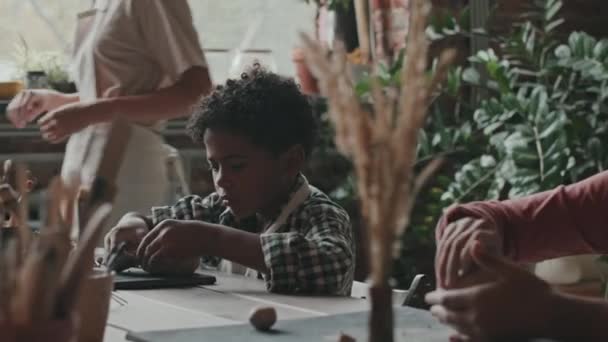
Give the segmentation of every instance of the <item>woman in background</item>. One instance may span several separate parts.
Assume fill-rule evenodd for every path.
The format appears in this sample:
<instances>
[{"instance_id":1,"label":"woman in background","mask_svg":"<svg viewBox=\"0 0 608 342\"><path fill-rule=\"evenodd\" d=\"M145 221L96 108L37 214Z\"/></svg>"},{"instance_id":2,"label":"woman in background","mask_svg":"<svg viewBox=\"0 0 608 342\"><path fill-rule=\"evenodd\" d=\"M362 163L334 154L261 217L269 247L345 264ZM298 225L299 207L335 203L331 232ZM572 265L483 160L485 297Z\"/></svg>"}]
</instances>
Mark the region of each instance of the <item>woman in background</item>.
<instances>
[{"instance_id":1,"label":"woman in background","mask_svg":"<svg viewBox=\"0 0 608 342\"><path fill-rule=\"evenodd\" d=\"M190 107L212 87L205 58L193 23L190 9L187 0L153 1L127 0L97 0L91 9L79 14L73 53L72 70L78 93L62 94L53 90L29 89L18 94L8 106L7 117L17 127L23 127L36 119L44 139L52 143L58 143L68 139L61 172L62 180L69 185L90 185L96 172L96 162L88 158L89 152L94 146L105 143L112 121L118 119L126 121L133 127L116 180L117 191L113 211L108 224L112 225L127 212L143 210L163 202L169 185L165 160L169 151L160 134L165 120L187 115Z\"/></svg>"}]
</instances>

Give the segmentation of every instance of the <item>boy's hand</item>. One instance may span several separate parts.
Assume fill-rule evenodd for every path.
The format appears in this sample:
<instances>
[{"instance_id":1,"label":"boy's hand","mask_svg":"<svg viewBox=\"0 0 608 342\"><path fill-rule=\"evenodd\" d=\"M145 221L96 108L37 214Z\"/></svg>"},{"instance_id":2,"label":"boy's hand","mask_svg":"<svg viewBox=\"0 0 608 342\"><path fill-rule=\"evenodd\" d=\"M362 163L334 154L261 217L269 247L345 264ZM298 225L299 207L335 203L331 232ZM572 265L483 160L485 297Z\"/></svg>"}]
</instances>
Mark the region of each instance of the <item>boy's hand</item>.
<instances>
[{"instance_id":1,"label":"boy's hand","mask_svg":"<svg viewBox=\"0 0 608 342\"><path fill-rule=\"evenodd\" d=\"M548 284L525 270L503 259L485 251L478 242L473 247L473 259L482 269L494 275L499 280L467 288L450 290L438 290L427 294L426 299L427 303L432 304L431 313L444 323L457 329L458 335L452 337L451 341L485 341L490 338L517 337L537 337L549 334L550 324L552 317L553 304L557 297Z\"/></svg>"},{"instance_id":2,"label":"boy's hand","mask_svg":"<svg viewBox=\"0 0 608 342\"><path fill-rule=\"evenodd\" d=\"M485 220L466 217L449 224L444 230L443 233L437 242L437 251L435 264L438 287L447 289L452 288L458 288L482 283L491 279L491 276L484 272L480 272L477 266L473 263L471 254L472 246L476 243L480 243L487 252L498 257L502 255L502 236L496 226Z\"/></svg>"},{"instance_id":3,"label":"boy's hand","mask_svg":"<svg viewBox=\"0 0 608 342\"><path fill-rule=\"evenodd\" d=\"M143 217L133 214L125 214L113 229L111 229L106 235L104 241L104 246L107 253L117 246L122 242L126 242L126 248L124 252L124 258L125 262L123 268L116 271L120 271L125 268L138 266L139 262L135 255L137 247L148 231L148 224Z\"/></svg>"},{"instance_id":4,"label":"boy's hand","mask_svg":"<svg viewBox=\"0 0 608 342\"><path fill-rule=\"evenodd\" d=\"M197 221L171 220L164 220L154 227L142 240L137 249L136 256L140 262L143 269L156 273L168 273L164 270L173 269L178 269L180 273L184 273L184 270L194 271L198 265L198 258L205 253L201 252L201 248L204 231Z\"/></svg>"}]
</instances>

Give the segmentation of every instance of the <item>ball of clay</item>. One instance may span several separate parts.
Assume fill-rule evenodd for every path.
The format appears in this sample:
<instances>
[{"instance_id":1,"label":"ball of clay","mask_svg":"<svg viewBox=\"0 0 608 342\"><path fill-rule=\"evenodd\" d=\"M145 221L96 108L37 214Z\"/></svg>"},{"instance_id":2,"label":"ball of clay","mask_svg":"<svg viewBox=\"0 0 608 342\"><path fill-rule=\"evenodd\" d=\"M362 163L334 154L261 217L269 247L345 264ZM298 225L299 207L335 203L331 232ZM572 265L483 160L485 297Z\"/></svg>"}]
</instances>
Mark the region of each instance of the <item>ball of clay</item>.
<instances>
[{"instance_id":1,"label":"ball of clay","mask_svg":"<svg viewBox=\"0 0 608 342\"><path fill-rule=\"evenodd\" d=\"M250 315L249 320L250 322L257 330L266 331L270 329L273 326L277 319L277 315L276 310L272 307L258 307L253 309Z\"/></svg>"}]
</instances>

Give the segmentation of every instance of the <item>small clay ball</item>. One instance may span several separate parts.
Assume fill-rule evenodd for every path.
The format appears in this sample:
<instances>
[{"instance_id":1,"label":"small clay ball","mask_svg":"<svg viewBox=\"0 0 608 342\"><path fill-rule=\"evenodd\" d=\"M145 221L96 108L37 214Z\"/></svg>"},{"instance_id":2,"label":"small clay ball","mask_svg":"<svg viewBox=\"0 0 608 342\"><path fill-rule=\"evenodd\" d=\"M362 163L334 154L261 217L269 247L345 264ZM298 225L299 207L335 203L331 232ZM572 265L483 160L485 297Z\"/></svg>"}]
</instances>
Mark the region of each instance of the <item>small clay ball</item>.
<instances>
[{"instance_id":1,"label":"small clay ball","mask_svg":"<svg viewBox=\"0 0 608 342\"><path fill-rule=\"evenodd\" d=\"M273 326L277 319L277 315L276 310L272 307L257 307L252 310L249 319L250 323L258 330L265 331L269 330Z\"/></svg>"}]
</instances>

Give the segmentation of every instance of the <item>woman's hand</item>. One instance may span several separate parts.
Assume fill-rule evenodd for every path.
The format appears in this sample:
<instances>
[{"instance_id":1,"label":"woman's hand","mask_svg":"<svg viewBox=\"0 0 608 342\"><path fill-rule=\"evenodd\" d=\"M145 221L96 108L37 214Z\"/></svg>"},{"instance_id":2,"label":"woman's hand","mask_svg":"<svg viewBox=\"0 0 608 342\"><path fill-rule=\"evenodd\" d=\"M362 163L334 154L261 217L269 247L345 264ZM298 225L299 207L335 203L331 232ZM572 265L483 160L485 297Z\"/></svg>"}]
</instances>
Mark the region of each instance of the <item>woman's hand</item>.
<instances>
[{"instance_id":1,"label":"woman's hand","mask_svg":"<svg viewBox=\"0 0 608 342\"><path fill-rule=\"evenodd\" d=\"M485 220L465 217L450 224L446 227L437 242L437 250L435 264L438 286L442 288L456 288L483 283L492 277L478 268L473 261L471 253L472 245L479 243L489 253L496 256L502 256L502 248L503 240L500 231L491 223Z\"/></svg>"},{"instance_id":2,"label":"woman's hand","mask_svg":"<svg viewBox=\"0 0 608 342\"><path fill-rule=\"evenodd\" d=\"M38 122L42 136L44 139L52 143L58 143L63 141L73 134L94 123L104 121L101 116L104 114L100 104L96 102L88 103L77 102L65 105L48 112L39 119Z\"/></svg>"},{"instance_id":3,"label":"woman's hand","mask_svg":"<svg viewBox=\"0 0 608 342\"><path fill-rule=\"evenodd\" d=\"M552 328L554 304L557 300L558 296L547 283L531 274L527 271L499 257L484 250L479 243L475 243L472 251L474 262L485 271L493 274L498 280L462 289L445 290L441 289L427 294L426 299L427 303L432 304L431 313L442 322L455 328L459 334L452 337L451 341L485 341L492 338L519 337L549 337Z\"/></svg>"},{"instance_id":4,"label":"woman's hand","mask_svg":"<svg viewBox=\"0 0 608 342\"><path fill-rule=\"evenodd\" d=\"M21 92L14 97L8 106L6 115L8 119L15 127L20 128L25 127L27 123L31 122L44 113L52 110L66 103L73 101L78 98L74 95L66 95L53 90L36 89L30 90L29 89Z\"/></svg>"}]
</instances>

